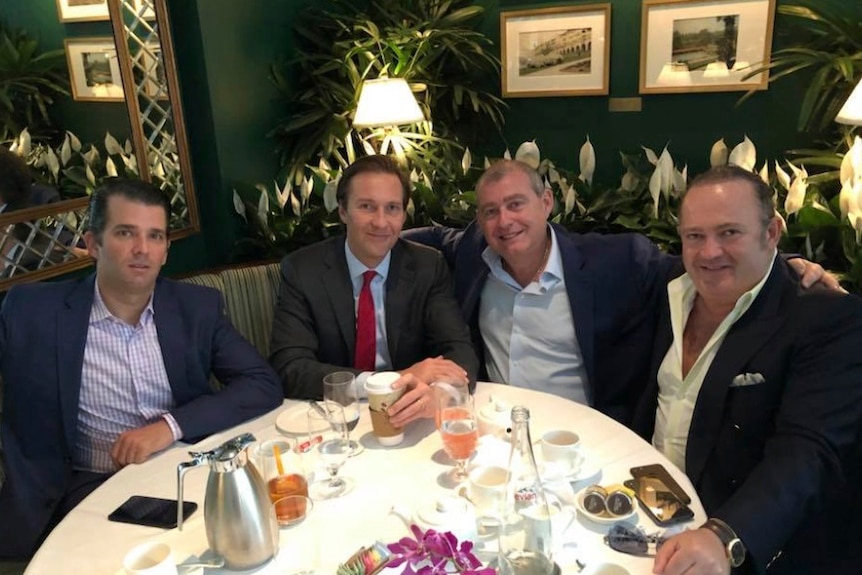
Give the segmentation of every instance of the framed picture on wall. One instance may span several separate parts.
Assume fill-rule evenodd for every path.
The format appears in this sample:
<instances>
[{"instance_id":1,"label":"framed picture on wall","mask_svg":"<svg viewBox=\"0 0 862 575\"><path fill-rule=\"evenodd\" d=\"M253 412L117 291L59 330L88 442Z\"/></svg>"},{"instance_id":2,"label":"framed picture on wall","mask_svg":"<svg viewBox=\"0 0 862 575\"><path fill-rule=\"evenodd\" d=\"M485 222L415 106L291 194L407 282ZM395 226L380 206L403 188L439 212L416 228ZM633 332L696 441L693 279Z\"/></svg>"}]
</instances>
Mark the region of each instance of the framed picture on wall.
<instances>
[{"instance_id":1,"label":"framed picture on wall","mask_svg":"<svg viewBox=\"0 0 862 575\"><path fill-rule=\"evenodd\" d=\"M65 40L65 46L72 89L74 99L81 101L124 101L124 96L116 48L112 36L102 38L74 38Z\"/></svg>"},{"instance_id":2,"label":"framed picture on wall","mask_svg":"<svg viewBox=\"0 0 862 575\"><path fill-rule=\"evenodd\" d=\"M56 0L60 21L67 22L84 21L109 20L109 13L107 0Z\"/></svg>"},{"instance_id":3,"label":"framed picture on wall","mask_svg":"<svg viewBox=\"0 0 862 575\"><path fill-rule=\"evenodd\" d=\"M504 97L526 97L582 95L607 95L609 88L610 17L611 9L609 3L500 12L501 28L502 93Z\"/></svg>"},{"instance_id":4,"label":"framed picture on wall","mask_svg":"<svg viewBox=\"0 0 862 575\"><path fill-rule=\"evenodd\" d=\"M639 92L643 94L659 93L742 91L767 89L768 71L746 78L749 73L768 63L770 58L775 7L775 0L643 0L642 12Z\"/></svg>"}]
</instances>

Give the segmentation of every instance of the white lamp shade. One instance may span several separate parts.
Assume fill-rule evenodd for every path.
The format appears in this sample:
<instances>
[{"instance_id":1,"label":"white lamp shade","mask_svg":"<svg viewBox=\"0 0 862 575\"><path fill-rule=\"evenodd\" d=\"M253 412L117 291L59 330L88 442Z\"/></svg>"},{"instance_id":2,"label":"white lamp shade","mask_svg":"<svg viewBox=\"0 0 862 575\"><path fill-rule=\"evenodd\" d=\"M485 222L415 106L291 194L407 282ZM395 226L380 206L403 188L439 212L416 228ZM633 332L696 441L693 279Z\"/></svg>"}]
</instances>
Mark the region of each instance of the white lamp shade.
<instances>
[{"instance_id":1,"label":"white lamp shade","mask_svg":"<svg viewBox=\"0 0 862 575\"><path fill-rule=\"evenodd\" d=\"M424 120L424 116L406 81L401 78L382 78L384 79L367 80L363 83L353 124L354 127L374 127L400 125L414 123Z\"/></svg>"},{"instance_id":2,"label":"white lamp shade","mask_svg":"<svg viewBox=\"0 0 862 575\"><path fill-rule=\"evenodd\" d=\"M860 81L836 116L835 121L840 123L852 125L862 125L862 79Z\"/></svg>"}]
</instances>

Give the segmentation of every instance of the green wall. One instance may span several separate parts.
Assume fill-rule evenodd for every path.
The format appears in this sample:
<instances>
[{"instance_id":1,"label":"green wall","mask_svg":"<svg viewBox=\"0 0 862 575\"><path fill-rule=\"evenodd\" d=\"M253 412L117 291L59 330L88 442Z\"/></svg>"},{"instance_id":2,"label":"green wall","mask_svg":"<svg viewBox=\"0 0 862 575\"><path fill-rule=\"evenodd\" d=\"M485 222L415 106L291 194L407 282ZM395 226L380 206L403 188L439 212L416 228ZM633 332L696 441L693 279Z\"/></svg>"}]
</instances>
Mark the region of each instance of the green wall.
<instances>
[{"instance_id":1,"label":"green wall","mask_svg":"<svg viewBox=\"0 0 862 575\"><path fill-rule=\"evenodd\" d=\"M171 15L203 234L175 242L166 272L175 273L226 263L242 228L232 206L232 189L237 182L269 182L277 170L277 162L266 134L281 113L268 77L268 66L278 55L290 55L293 45L292 24L304 8L324 0L168 0ZM710 144L722 136L731 146L746 134L757 144L759 160L778 157L783 150L809 143L809 139L796 132L795 125L803 85L799 80L779 82L737 107L741 92L652 95L643 96L641 113L609 113L607 97L557 97L508 99L509 109L502 139L491 133L479 152L500 155L507 145L513 152L522 141L536 139L544 155L566 168L576 169L578 150L588 134L598 154L597 180L612 184L622 175L618 151L636 151L642 143L659 151L668 142L677 164L688 163L690 175L707 167ZM630 0L612 0L610 97L638 97L639 44L641 3ZM3 0L0 4L0 16L39 35L45 48L61 47L65 36L110 35L109 22L59 24L54 0ZM106 129L121 137L129 133L123 104L66 102L59 105L54 112L63 125L87 138L100 139ZM589 2L515 2L507 0L479 0L488 9L481 29L499 45L499 11ZM776 43L780 47L781 17L776 24ZM822 0L833 5L845 0Z\"/></svg>"}]
</instances>

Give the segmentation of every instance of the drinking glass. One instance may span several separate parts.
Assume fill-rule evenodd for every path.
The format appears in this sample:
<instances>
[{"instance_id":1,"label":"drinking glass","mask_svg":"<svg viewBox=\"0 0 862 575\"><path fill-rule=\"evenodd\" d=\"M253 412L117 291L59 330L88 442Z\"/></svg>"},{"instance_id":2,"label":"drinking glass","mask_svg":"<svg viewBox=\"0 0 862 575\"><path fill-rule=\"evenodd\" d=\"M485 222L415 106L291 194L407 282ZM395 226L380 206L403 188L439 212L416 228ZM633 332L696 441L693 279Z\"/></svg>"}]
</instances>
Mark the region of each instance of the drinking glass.
<instances>
[{"instance_id":1,"label":"drinking glass","mask_svg":"<svg viewBox=\"0 0 862 575\"><path fill-rule=\"evenodd\" d=\"M454 485L461 483L467 479L466 462L475 451L478 438L478 428L474 410L473 399L467 387L455 386L445 383L439 382L434 385L437 404L436 421L446 453L455 461L456 467L448 473L448 479Z\"/></svg>"},{"instance_id":2,"label":"drinking glass","mask_svg":"<svg viewBox=\"0 0 862 575\"><path fill-rule=\"evenodd\" d=\"M290 441L286 439L275 439L262 442L257 445L254 451L255 462L268 488L270 498L273 503L279 499L288 496L295 495L308 496L308 490L305 466L301 456L294 450Z\"/></svg>"},{"instance_id":3,"label":"drinking glass","mask_svg":"<svg viewBox=\"0 0 862 575\"><path fill-rule=\"evenodd\" d=\"M315 448L329 475L328 480L315 482L310 487L309 491L313 499L327 499L337 497L343 494L347 488L347 484L343 478L338 477L338 471L350 454L350 446L343 407L335 402L324 400L324 402L312 405L307 412L308 426L309 431L308 440Z\"/></svg>"},{"instance_id":4,"label":"drinking glass","mask_svg":"<svg viewBox=\"0 0 862 575\"><path fill-rule=\"evenodd\" d=\"M354 430L360 419L360 407L355 376L352 372L341 371L327 374L323 380L323 399L342 405L347 428L347 435L350 446L350 457L355 456L363 450L360 443L349 438L350 432Z\"/></svg>"}]
</instances>

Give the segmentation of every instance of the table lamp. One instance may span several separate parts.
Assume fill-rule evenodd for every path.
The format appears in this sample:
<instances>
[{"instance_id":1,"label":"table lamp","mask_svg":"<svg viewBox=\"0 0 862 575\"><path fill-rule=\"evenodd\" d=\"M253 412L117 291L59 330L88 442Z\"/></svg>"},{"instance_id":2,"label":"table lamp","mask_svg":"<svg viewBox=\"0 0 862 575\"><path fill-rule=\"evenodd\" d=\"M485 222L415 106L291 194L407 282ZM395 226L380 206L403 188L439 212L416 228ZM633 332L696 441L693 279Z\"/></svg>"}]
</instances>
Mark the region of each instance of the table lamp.
<instances>
[{"instance_id":1,"label":"table lamp","mask_svg":"<svg viewBox=\"0 0 862 575\"><path fill-rule=\"evenodd\" d=\"M836 116L835 121L839 123L853 125L862 125L862 81L861 79L853 91Z\"/></svg>"},{"instance_id":2,"label":"table lamp","mask_svg":"<svg viewBox=\"0 0 862 575\"><path fill-rule=\"evenodd\" d=\"M402 78L383 78L363 81L353 125L358 128L390 126L394 126L419 122L425 119L421 110L406 81Z\"/></svg>"}]
</instances>

